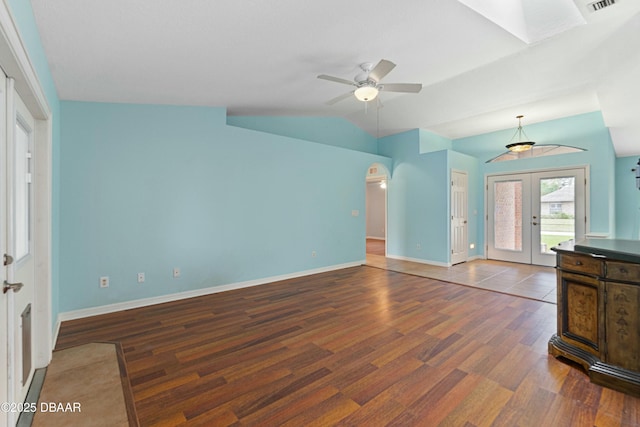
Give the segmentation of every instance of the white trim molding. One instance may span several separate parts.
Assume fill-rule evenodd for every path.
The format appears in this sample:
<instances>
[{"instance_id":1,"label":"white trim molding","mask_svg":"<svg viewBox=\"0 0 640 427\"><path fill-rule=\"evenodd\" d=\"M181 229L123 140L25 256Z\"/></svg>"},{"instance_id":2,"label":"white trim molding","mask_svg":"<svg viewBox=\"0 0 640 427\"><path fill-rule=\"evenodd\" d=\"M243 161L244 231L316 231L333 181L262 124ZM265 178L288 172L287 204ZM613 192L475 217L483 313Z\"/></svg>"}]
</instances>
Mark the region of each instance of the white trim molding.
<instances>
[{"instance_id":1,"label":"white trim molding","mask_svg":"<svg viewBox=\"0 0 640 427\"><path fill-rule=\"evenodd\" d=\"M16 81L16 89L29 109L36 119L47 120L51 117L51 110L37 75L28 55L27 50L18 31L15 21L10 11L10 8L6 0L0 3L0 36L3 40L0 44L0 62L4 70L8 77L13 77Z\"/></svg>"},{"instance_id":2,"label":"white trim molding","mask_svg":"<svg viewBox=\"0 0 640 427\"><path fill-rule=\"evenodd\" d=\"M188 291L135 300L89 308L59 313L58 320L58 330L61 322L121 311L174 301L212 294L266 284L316 274L360 266L365 264L366 260L359 261L341 264L293 273L234 283L220 285Z\"/></svg>"}]
</instances>

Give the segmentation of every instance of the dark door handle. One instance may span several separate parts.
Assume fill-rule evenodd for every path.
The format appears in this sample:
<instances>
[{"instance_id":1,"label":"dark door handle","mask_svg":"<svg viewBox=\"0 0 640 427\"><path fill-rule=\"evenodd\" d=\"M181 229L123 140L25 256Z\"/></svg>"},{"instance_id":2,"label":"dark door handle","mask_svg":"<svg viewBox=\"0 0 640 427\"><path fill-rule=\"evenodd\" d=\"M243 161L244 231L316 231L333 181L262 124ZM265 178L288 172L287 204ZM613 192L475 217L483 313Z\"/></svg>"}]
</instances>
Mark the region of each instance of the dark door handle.
<instances>
[{"instance_id":1,"label":"dark door handle","mask_svg":"<svg viewBox=\"0 0 640 427\"><path fill-rule=\"evenodd\" d=\"M13 290L14 293L20 291L24 285L23 283L10 283L5 280L3 284L3 293L7 293L9 290Z\"/></svg>"}]
</instances>

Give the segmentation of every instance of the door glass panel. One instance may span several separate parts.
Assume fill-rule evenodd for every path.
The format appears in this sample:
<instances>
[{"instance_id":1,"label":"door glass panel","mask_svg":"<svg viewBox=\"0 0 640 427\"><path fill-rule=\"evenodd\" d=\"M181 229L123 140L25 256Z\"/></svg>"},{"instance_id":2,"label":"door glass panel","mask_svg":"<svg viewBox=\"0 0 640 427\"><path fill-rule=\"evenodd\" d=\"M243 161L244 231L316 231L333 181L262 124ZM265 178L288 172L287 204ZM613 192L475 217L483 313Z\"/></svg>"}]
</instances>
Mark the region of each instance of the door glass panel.
<instances>
[{"instance_id":1,"label":"door glass panel","mask_svg":"<svg viewBox=\"0 0 640 427\"><path fill-rule=\"evenodd\" d=\"M15 175L14 179L15 185L15 256L18 260L25 256L29 253L30 227L30 179L30 169L29 134L20 123L16 123L15 130Z\"/></svg>"},{"instance_id":2,"label":"door glass panel","mask_svg":"<svg viewBox=\"0 0 640 427\"><path fill-rule=\"evenodd\" d=\"M522 181L502 181L494 183L494 248L502 250L522 251Z\"/></svg>"},{"instance_id":3,"label":"door glass panel","mask_svg":"<svg viewBox=\"0 0 640 427\"><path fill-rule=\"evenodd\" d=\"M540 179L540 253L545 254L552 254L551 248L562 242L575 239L575 208L576 204L575 189L575 177L556 177L552 178Z\"/></svg>"}]
</instances>

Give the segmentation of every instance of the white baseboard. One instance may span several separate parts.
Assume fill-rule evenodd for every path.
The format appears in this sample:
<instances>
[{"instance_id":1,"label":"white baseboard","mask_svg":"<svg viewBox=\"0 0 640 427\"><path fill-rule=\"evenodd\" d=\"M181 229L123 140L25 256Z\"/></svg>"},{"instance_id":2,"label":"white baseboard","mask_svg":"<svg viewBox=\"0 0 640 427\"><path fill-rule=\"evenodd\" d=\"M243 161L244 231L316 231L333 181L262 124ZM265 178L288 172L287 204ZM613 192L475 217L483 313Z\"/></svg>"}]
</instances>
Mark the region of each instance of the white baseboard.
<instances>
[{"instance_id":1,"label":"white baseboard","mask_svg":"<svg viewBox=\"0 0 640 427\"><path fill-rule=\"evenodd\" d=\"M446 263L426 260L408 257L387 254L386 257L389 258L400 260L413 262L430 265L445 267L450 267L451 265L450 263Z\"/></svg>"},{"instance_id":2,"label":"white baseboard","mask_svg":"<svg viewBox=\"0 0 640 427\"><path fill-rule=\"evenodd\" d=\"M51 349L55 349L61 325L61 321L60 316L59 314L58 316L52 338L52 342Z\"/></svg>"},{"instance_id":3,"label":"white baseboard","mask_svg":"<svg viewBox=\"0 0 640 427\"><path fill-rule=\"evenodd\" d=\"M254 286L321 273L353 267L365 264L366 260L352 262L282 275L216 286L200 289L153 297L82 309L60 313L58 314L58 331L61 322L121 311L141 307L184 299ZM59 333L55 332L54 345Z\"/></svg>"}]
</instances>

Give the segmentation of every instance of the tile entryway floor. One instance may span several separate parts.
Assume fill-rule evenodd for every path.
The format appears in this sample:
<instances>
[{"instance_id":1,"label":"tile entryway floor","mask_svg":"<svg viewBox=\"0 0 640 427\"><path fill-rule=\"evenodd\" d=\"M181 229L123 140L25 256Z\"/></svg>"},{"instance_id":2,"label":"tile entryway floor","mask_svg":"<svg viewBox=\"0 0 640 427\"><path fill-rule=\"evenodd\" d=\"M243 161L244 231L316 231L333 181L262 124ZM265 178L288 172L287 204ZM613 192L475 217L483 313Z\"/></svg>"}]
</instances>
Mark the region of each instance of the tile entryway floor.
<instances>
[{"instance_id":1,"label":"tile entryway floor","mask_svg":"<svg viewBox=\"0 0 640 427\"><path fill-rule=\"evenodd\" d=\"M475 260L466 262L449 267L442 267L407 261L393 259L378 255L366 253L367 265L380 268L470 286L528 298L555 304L557 300L556 289L556 273L554 267L547 267L490 260Z\"/></svg>"}]
</instances>

